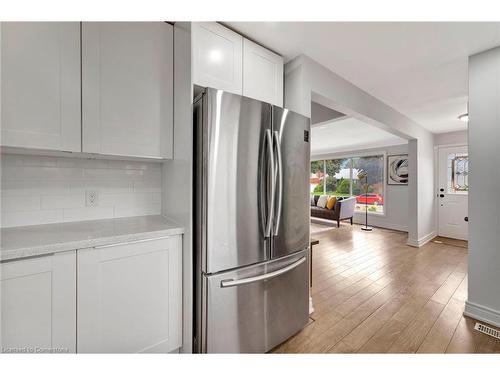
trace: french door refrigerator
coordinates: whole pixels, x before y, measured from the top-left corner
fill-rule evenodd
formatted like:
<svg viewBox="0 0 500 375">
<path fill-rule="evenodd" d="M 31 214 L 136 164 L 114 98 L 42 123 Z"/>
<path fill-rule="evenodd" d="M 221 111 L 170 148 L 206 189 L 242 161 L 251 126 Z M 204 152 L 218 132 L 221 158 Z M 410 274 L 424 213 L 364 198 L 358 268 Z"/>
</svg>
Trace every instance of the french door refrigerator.
<svg viewBox="0 0 500 375">
<path fill-rule="evenodd" d="M 194 351 L 206 353 L 264 353 L 282 342 L 304 327 L 308 320 L 309 193 L 310 149 L 309 137 L 310 127 L 309 119 L 291 111 L 263 102 L 218 90 L 207 88 L 194 102 L 195 149 L 195 294 Z"/>
</svg>

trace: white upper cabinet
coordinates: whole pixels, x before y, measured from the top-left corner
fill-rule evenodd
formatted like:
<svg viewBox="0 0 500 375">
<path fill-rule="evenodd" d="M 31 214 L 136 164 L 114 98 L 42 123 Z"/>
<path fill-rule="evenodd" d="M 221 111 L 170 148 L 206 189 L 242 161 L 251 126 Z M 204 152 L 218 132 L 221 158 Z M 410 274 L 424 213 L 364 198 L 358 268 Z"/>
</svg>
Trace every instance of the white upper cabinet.
<svg viewBox="0 0 500 375">
<path fill-rule="evenodd" d="M 242 36 L 215 22 L 196 22 L 192 24 L 192 48 L 193 80 L 194 84 L 204 87 L 211 87 L 242 95 L 242 60 L 243 38 Z"/>
<path fill-rule="evenodd" d="M 193 83 L 203 87 L 210 87 L 234 93 L 270 103 L 279 106 L 283 106 L 283 58 L 278 55 L 230 30 L 219 23 L 213 22 L 194 22 L 192 26 L 192 50 L 193 72 Z"/>
<path fill-rule="evenodd" d="M 182 236 L 178 235 L 164 238 L 78 250 L 77 328 L 78 326 L 77 349 L 79 353 L 129 353 L 146 352 L 167 353 L 177 349 L 182 345 Z"/>
<path fill-rule="evenodd" d="M 82 120 L 83 132 L 82 152 L 93 153 L 158 158 L 172 158 L 173 148 L 173 26 L 163 22 L 83 22 L 82 27 Z"/>
<path fill-rule="evenodd" d="M 3 351 L 7 351 L 18 348 L 26 348 L 28 353 L 46 352 L 50 351 L 66 353 L 74 353 L 76 348 L 76 258 L 75 251 L 8 262 L 0 264 L 1 326 L 1 335 L 0 340 Z"/>
<path fill-rule="evenodd" d="M 279 106 L 283 106 L 283 58 L 280 56 L 268 50 L 249 40 L 245 39 L 243 46 L 243 95 Z"/>
<path fill-rule="evenodd" d="M 1 22 L 1 146 L 7 146 L 62 151 L 81 151 L 80 62 L 80 24 L 76 22 Z"/>
</svg>

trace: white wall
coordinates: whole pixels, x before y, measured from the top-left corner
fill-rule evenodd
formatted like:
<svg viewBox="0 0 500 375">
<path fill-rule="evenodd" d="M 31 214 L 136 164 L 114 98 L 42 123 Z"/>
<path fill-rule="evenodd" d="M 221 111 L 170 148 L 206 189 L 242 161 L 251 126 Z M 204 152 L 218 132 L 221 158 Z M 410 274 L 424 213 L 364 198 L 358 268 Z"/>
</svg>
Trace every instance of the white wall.
<svg viewBox="0 0 500 375">
<path fill-rule="evenodd" d="M 286 64 L 285 71 L 285 107 L 310 117 L 312 101 L 336 110 L 349 116 L 354 117 L 401 137 L 409 140 L 410 175 L 409 180 L 409 218 L 408 229 L 409 233 L 408 244 L 419 247 L 434 237 L 436 233 L 434 191 L 434 135 L 410 119 L 333 72 L 303 54 Z"/>
<path fill-rule="evenodd" d="M 346 116 L 341 113 L 314 102 L 311 102 L 311 125 L 324 122 L 331 120 L 340 118 Z"/>
<path fill-rule="evenodd" d="M 498 197 L 500 186 L 500 66 L 500 47 L 469 57 L 469 129 L 468 133 L 470 170 L 469 201 L 469 267 L 468 282 L 469 288 L 468 299 L 466 303 L 465 314 L 500 327 L 500 201 Z"/>
<path fill-rule="evenodd" d="M 193 195 L 193 112 L 192 106 L 193 98 L 193 89 L 191 77 L 191 25 L 187 22 L 175 22 L 174 28 L 174 159 L 164 164 L 163 177 L 163 213 L 183 225 L 185 229 L 183 237 L 183 342 L 182 352 L 192 352 L 193 296 L 193 250 L 192 229 L 193 205 L 192 201 Z"/>
<path fill-rule="evenodd" d="M 468 142 L 467 135 L 467 131 L 463 130 L 464 131 L 457 131 L 444 133 L 434 134 L 434 144 L 437 145 L 466 145 Z"/>
<path fill-rule="evenodd" d="M 42 156 L 1 154 L 1 227 L 8 227 L 111 218 L 161 214 L 161 163 L 152 163 L 109 160 L 100 160 Z M 85 192 L 90 190 L 98 191 L 98 203 L 96 207 L 85 207 Z"/>
<path fill-rule="evenodd" d="M 385 174 L 384 179 L 384 215 L 369 214 L 368 219 L 369 224 L 378 227 L 386 228 L 404 231 L 408 231 L 408 205 L 409 197 L 407 185 L 387 185 L 387 178 Z M 399 145 L 397 146 L 391 146 L 380 148 L 375 148 L 359 150 L 355 150 L 347 152 L 324 154 L 310 157 L 312 160 L 333 159 L 338 158 L 369 155 L 384 155 L 384 169 L 387 165 L 387 155 L 408 154 L 408 145 Z M 354 216 L 354 222 L 359 223 L 364 223 L 365 219 L 365 213 L 356 212 Z"/>
</svg>

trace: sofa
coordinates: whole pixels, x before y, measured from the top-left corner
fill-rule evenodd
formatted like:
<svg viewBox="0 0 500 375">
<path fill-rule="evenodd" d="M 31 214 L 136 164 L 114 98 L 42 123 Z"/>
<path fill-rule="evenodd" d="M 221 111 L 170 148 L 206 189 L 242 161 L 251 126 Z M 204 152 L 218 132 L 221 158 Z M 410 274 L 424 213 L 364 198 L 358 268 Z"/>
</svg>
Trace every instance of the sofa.
<svg viewBox="0 0 500 375">
<path fill-rule="evenodd" d="M 353 223 L 353 218 L 355 207 L 356 202 L 355 197 L 343 198 L 338 198 L 333 208 L 334 209 L 330 209 L 317 206 L 318 201 L 320 196 L 311 197 L 311 217 L 314 217 L 336 221 L 337 221 L 337 227 L 340 227 L 340 220 L 350 220 L 351 226 Z"/>
</svg>

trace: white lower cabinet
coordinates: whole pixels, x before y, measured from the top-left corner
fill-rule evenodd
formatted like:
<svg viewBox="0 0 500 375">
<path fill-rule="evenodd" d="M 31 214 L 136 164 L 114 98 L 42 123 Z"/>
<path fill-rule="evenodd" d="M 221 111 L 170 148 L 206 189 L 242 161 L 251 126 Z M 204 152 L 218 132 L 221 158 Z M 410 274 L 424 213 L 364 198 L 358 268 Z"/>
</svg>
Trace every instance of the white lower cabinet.
<svg viewBox="0 0 500 375">
<path fill-rule="evenodd" d="M 182 343 L 182 237 L 177 235 L 157 239 L 78 250 L 77 273 L 78 288 L 77 299 L 77 351 L 89 353 L 126 353 L 147 352 L 168 353 L 180 347 Z"/>
<path fill-rule="evenodd" d="M 76 259 L 75 250 L 51 255 L 6 262 L 0 265 L 1 310 L 0 341 L 2 352 L 7 353 L 11 352 L 44 353 L 51 352 L 74 353 L 76 341 Z"/>
</svg>

